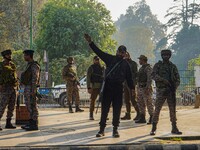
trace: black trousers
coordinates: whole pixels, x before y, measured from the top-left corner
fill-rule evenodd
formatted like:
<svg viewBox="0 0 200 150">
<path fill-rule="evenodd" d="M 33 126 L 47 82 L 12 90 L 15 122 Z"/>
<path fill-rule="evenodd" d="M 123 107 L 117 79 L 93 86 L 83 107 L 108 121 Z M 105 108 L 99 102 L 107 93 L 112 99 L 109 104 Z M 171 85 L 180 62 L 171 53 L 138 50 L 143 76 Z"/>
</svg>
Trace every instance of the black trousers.
<svg viewBox="0 0 200 150">
<path fill-rule="evenodd" d="M 120 122 L 120 117 L 122 105 L 123 86 L 121 83 L 112 83 L 106 82 L 104 90 L 102 103 L 101 110 L 101 116 L 100 123 L 99 123 L 101 128 L 105 128 L 106 126 L 106 121 L 109 111 L 111 105 L 112 103 L 113 111 L 113 116 L 112 123 L 114 127 L 118 127 Z"/>
</svg>

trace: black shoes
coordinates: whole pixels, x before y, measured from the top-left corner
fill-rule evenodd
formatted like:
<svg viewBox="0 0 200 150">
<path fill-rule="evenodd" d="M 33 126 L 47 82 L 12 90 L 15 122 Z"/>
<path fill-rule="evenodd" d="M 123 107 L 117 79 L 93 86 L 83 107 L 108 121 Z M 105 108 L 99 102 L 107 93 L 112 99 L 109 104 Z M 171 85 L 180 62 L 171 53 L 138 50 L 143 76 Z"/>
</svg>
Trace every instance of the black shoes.
<svg viewBox="0 0 200 150">
<path fill-rule="evenodd" d="M 76 108 L 75 112 L 83 112 L 85 110 L 80 109 L 79 106 L 76 106 Z"/>
<path fill-rule="evenodd" d="M 105 131 L 99 131 L 96 135 L 96 137 L 101 137 L 105 135 L 104 132 Z"/>
<path fill-rule="evenodd" d="M 16 126 L 13 126 L 11 122 L 11 119 L 7 119 L 6 121 L 6 125 L 5 128 L 8 129 L 16 129 Z"/>
<path fill-rule="evenodd" d="M 177 127 L 176 122 L 173 122 L 172 125 L 172 129 L 171 133 L 174 134 L 181 135 L 183 133 L 179 131 Z"/>
<path fill-rule="evenodd" d="M 141 114 L 139 119 L 134 122 L 136 123 L 146 123 L 145 115 L 143 114 Z"/>
<path fill-rule="evenodd" d="M 130 120 L 131 118 L 131 117 L 130 113 L 125 113 L 125 116 L 120 119 L 123 120 Z"/>
<path fill-rule="evenodd" d="M 155 135 L 156 134 L 157 124 L 158 123 L 152 123 L 152 129 L 150 133 L 150 135 Z"/>
<path fill-rule="evenodd" d="M 74 113 L 71 105 L 69 105 L 69 113 Z"/>
<path fill-rule="evenodd" d="M 111 135 L 115 138 L 119 138 L 120 136 L 118 132 L 117 128 L 114 127 L 113 130 L 113 135 Z"/>
</svg>

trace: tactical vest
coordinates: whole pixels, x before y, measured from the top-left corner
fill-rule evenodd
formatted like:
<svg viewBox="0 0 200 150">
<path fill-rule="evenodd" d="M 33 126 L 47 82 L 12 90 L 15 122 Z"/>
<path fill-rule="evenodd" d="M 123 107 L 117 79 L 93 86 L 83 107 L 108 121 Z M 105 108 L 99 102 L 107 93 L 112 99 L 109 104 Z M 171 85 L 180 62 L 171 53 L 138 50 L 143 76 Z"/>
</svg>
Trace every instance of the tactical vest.
<svg viewBox="0 0 200 150">
<path fill-rule="evenodd" d="M 145 71 L 146 67 L 151 66 L 148 64 L 143 65 L 139 70 L 138 73 L 138 83 L 141 83 L 146 84 L 147 80 L 147 73 Z"/>
<path fill-rule="evenodd" d="M 9 63 L 12 65 L 4 65 L 2 61 L 0 64 L 0 67 L 1 79 L 1 83 L 2 85 L 17 86 L 18 84 L 18 83 L 16 71 L 16 67 L 13 62 Z"/>
<path fill-rule="evenodd" d="M 171 71 L 172 67 L 170 63 L 168 64 L 163 64 L 162 61 L 159 61 L 158 64 L 158 75 L 163 78 L 167 80 L 171 83 L 172 82 L 171 77 Z M 167 85 L 162 82 L 156 82 L 156 85 L 159 89 L 160 87 L 164 87 Z"/>
<path fill-rule="evenodd" d="M 37 61 L 33 61 L 35 62 L 32 62 L 28 64 L 26 69 L 21 75 L 21 83 L 25 85 L 31 85 L 32 83 L 32 74 L 31 67 L 35 64 L 39 66 L 40 68 L 40 66 Z M 39 87 L 39 80 L 37 84 Z"/>
<path fill-rule="evenodd" d="M 94 64 L 92 65 L 91 65 L 93 72 L 92 70 L 91 78 L 91 82 L 94 83 L 102 83 L 103 81 L 103 69 L 100 65 Z"/>
</svg>

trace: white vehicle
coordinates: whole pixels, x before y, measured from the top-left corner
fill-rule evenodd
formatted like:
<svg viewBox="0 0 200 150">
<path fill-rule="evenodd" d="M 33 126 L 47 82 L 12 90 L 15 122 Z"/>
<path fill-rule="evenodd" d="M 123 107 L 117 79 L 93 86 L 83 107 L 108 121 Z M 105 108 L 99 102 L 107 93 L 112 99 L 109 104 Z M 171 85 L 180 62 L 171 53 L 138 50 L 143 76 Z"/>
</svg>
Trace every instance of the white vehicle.
<svg viewBox="0 0 200 150">
<path fill-rule="evenodd" d="M 52 91 L 54 99 L 55 100 L 62 106 L 65 107 L 67 106 L 67 93 L 66 84 L 59 84 L 61 85 L 57 85 L 53 87 L 54 89 Z M 79 91 L 80 101 L 89 101 L 90 94 L 87 91 L 87 89 L 86 76 L 83 77 L 79 80 L 80 84 Z"/>
</svg>

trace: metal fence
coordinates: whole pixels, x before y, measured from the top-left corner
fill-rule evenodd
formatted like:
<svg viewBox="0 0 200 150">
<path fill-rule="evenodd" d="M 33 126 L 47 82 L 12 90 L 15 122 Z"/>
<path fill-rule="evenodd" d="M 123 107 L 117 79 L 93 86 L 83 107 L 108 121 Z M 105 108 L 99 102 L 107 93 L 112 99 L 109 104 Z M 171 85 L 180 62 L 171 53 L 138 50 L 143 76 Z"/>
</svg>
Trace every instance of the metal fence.
<svg viewBox="0 0 200 150">
<path fill-rule="evenodd" d="M 180 105 L 193 105 L 195 101 L 195 85 L 194 70 L 179 70 L 181 82 L 176 94 L 177 98 L 177 104 Z M 65 85 L 64 85 L 59 88 L 39 88 L 37 96 L 38 100 L 39 107 L 66 107 L 69 105 L 68 104 Z M 83 107 L 89 107 L 90 105 L 90 94 L 88 94 L 86 86 L 82 86 L 84 87 L 79 88 L 80 102 L 80 106 Z M 21 100 L 21 103 L 23 103 L 23 98 L 24 100 L 23 93 L 23 89 L 21 89 L 20 94 L 18 98 L 19 99 Z M 153 99 L 155 100 L 156 90 L 155 86 L 154 88 L 153 95 Z M 75 103 L 75 99 L 73 99 L 73 104 Z"/>
</svg>

